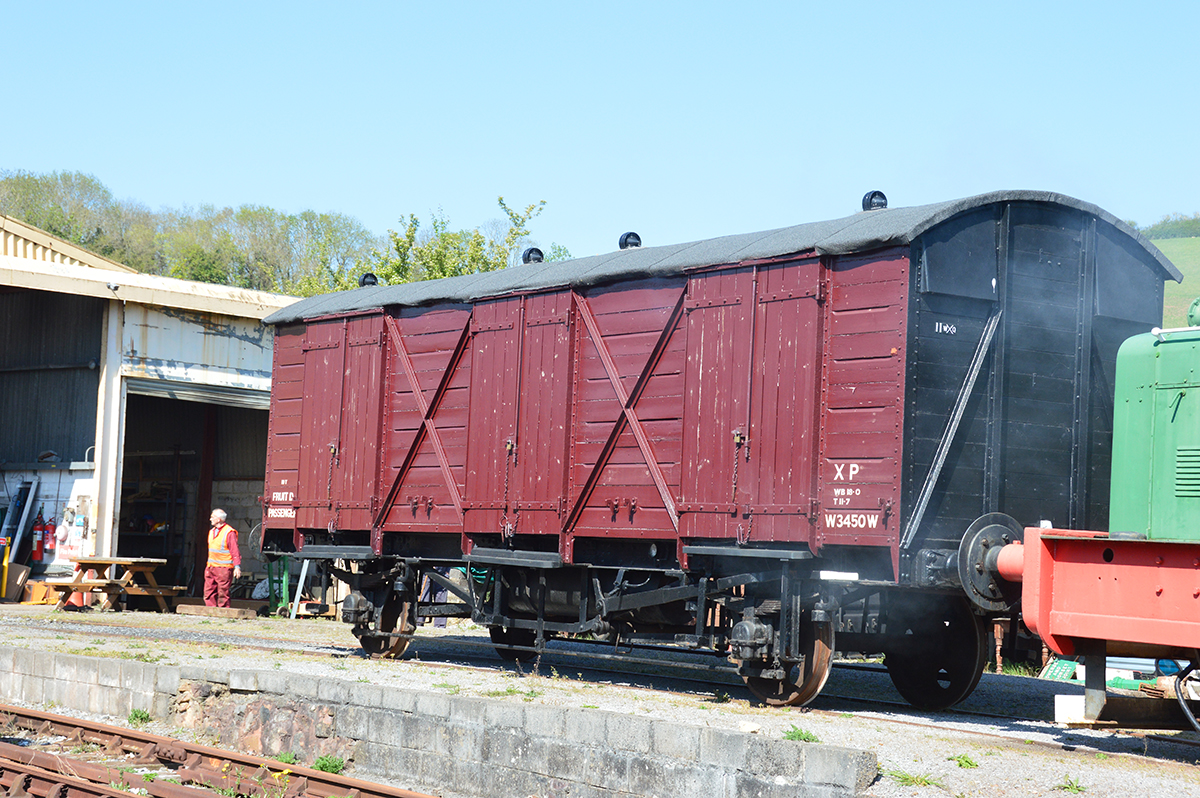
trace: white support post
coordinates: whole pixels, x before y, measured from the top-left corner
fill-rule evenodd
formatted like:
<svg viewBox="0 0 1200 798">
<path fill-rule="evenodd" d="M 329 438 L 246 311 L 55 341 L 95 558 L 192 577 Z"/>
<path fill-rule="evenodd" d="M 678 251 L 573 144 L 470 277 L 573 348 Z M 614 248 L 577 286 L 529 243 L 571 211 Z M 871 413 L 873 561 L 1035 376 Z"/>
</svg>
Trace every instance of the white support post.
<svg viewBox="0 0 1200 798">
<path fill-rule="evenodd" d="M 93 505 L 95 525 L 93 529 L 95 548 L 93 553 L 97 556 L 113 556 L 116 549 L 115 533 L 119 513 L 125 403 L 124 388 L 121 373 L 122 360 L 121 343 L 123 324 L 123 303 L 119 300 L 110 300 L 104 317 L 102 334 L 103 344 L 100 362 L 100 380 L 97 403 L 95 464 L 96 490 Z"/>
</svg>

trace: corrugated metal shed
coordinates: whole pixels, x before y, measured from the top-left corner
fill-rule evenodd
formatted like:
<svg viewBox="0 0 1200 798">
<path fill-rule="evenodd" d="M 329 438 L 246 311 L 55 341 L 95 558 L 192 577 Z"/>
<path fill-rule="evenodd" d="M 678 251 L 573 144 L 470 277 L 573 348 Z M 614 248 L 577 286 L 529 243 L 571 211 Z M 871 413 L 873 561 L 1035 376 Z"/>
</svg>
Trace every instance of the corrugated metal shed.
<svg viewBox="0 0 1200 798">
<path fill-rule="evenodd" d="M 88 522 L 96 554 L 115 552 L 115 528 L 124 493 L 143 492 L 144 486 L 122 484 L 131 477 L 124 464 L 126 429 L 138 431 L 133 482 L 143 481 L 137 472 L 158 455 L 145 452 L 169 451 L 187 473 L 174 469 L 174 482 L 189 480 L 216 441 L 253 433 L 257 420 L 244 408 L 265 409 L 269 402 L 272 331 L 261 318 L 296 301 L 293 297 L 142 274 L 10 218 L 0 216 L 0 357 L 0 472 L 10 480 L 25 472 L 59 470 L 57 494 L 43 496 L 50 514 L 58 513 L 75 480 L 93 481 Z M 183 405 L 137 404 L 167 413 L 160 424 L 149 418 L 125 418 L 131 394 L 189 401 L 188 410 L 236 408 L 224 414 L 229 435 L 201 434 L 202 423 L 191 424 L 201 443 L 183 447 Z M 217 446 L 217 472 L 252 479 L 261 469 L 265 441 L 243 447 L 237 441 Z M 172 494 L 198 504 L 206 488 L 171 488 Z M 186 531 L 199 528 L 187 517 L 201 509 L 190 504 L 174 516 Z M 190 453 L 179 461 L 181 446 Z"/>
<path fill-rule="evenodd" d="M 44 451 L 54 451 L 67 461 L 85 460 L 88 448 L 94 445 L 103 321 L 106 302 L 98 299 L 30 291 L 0 293 L 0 382 L 0 419 L 4 419 L 0 443 L 0 461 L 23 463 L 34 462 Z"/>
</svg>

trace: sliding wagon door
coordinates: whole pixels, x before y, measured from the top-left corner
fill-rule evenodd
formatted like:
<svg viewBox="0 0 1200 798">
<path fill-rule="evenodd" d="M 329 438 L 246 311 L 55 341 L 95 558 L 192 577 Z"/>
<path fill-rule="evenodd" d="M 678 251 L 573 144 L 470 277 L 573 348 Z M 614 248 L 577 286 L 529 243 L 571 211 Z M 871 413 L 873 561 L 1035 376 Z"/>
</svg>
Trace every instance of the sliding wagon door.
<svg viewBox="0 0 1200 798">
<path fill-rule="evenodd" d="M 749 393 L 751 367 L 752 315 L 754 303 L 754 269 L 744 268 L 697 275 L 690 280 L 686 305 L 686 340 L 687 352 L 684 393 L 680 535 L 686 538 L 746 537 L 748 527 L 738 508 L 748 501 L 749 466 L 745 462 L 746 446 L 750 436 Z"/>
<path fill-rule="evenodd" d="M 378 480 L 383 358 L 382 316 L 376 315 L 347 317 L 309 323 L 304 344 L 304 380 L 301 446 L 296 502 L 298 527 L 307 529 L 368 530 L 372 525 L 372 498 L 376 492 Z"/>
</svg>

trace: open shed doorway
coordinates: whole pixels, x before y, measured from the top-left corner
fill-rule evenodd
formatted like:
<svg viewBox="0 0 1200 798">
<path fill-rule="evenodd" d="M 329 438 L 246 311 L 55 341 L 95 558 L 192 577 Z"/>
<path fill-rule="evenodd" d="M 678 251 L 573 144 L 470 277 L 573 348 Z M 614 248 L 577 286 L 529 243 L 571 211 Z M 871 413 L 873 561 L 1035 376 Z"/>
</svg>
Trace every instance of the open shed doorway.
<svg viewBox="0 0 1200 798">
<path fill-rule="evenodd" d="M 128 393 L 126 404 L 120 507 L 116 539 L 118 556 L 166 558 L 167 563 L 158 570 L 160 584 L 189 585 L 189 595 L 201 594 L 209 514 L 215 506 L 227 511 L 228 522 L 238 530 L 243 562 L 243 588 L 250 586 L 263 568 L 258 561 L 257 536 L 261 519 L 261 499 L 264 484 L 268 415 L 266 410 Z"/>
</svg>

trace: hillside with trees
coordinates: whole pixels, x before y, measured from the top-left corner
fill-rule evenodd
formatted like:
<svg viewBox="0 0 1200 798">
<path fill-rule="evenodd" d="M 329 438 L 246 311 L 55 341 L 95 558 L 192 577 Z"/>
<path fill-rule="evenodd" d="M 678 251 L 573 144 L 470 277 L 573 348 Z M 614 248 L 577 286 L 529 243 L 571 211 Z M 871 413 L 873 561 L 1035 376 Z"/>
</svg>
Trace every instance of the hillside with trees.
<svg viewBox="0 0 1200 798">
<path fill-rule="evenodd" d="M 136 201 L 116 199 L 106 185 L 93 176 L 77 172 L 35 173 L 0 169 L 0 212 L 141 272 L 299 296 L 306 296 L 354 287 L 361 272 L 374 271 L 386 282 L 395 283 L 492 269 L 517 263 L 522 249 L 532 244 L 528 223 L 543 211 L 544 201 L 514 212 L 500 197 L 498 203 L 506 218 L 481 229 L 453 230 L 444 215 L 434 214 L 427 229 L 414 214 L 401 219 L 403 230 L 378 236 L 349 215 L 308 210 L 293 214 L 258 205 L 219 208 L 211 205 L 154 211 Z M 570 257 L 566 249 L 554 243 L 547 248 L 547 259 Z"/>
<path fill-rule="evenodd" d="M 1189 217 L 1181 214 L 1170 214 L 1155 224 L 1144 227 L 1138 227 L 1134 225 L 1143 235 L 1152 240 L 1159 240 L 1179 238 L 1191 238 L 1200 237 L 1200 212 Z"/>
</svg>

